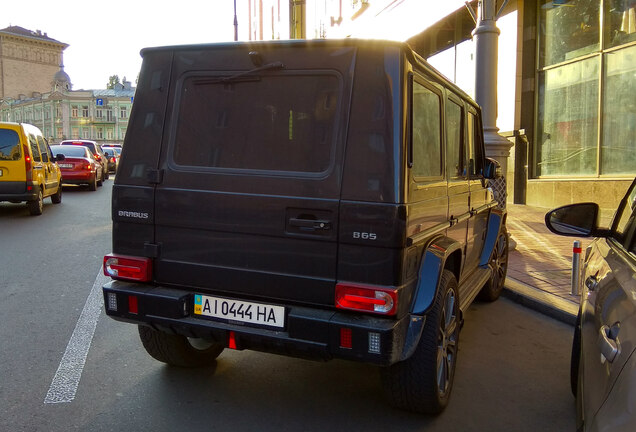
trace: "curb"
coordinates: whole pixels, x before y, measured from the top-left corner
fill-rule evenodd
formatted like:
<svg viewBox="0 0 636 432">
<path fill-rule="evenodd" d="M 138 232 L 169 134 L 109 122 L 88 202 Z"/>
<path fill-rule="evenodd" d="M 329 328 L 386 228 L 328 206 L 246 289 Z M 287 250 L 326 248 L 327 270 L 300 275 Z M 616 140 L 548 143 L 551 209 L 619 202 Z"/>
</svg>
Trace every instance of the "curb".
<svg viewBox="0 0 636 432">
<path fill-rule="evenodd" d="M 578 312 L 578 304 L 523 283 L 511 278 L 507 278 L 504 285 L 504 290 L 502 294 L 506 297 L 516 302 L 567 324 L 574 326 Z"/>
</svg>

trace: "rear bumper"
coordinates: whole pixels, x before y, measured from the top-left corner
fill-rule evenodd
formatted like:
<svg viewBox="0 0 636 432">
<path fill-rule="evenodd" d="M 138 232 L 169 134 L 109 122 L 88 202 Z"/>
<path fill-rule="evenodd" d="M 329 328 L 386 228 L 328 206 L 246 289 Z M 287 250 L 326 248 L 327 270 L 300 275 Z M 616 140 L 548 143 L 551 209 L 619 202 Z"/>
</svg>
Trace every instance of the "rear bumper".
<svg viewBox="0 0 636 432">
<path fill-rule="evenodd" d="M 4 181 L 0 183 L 0 201 L 31 201 L 36 200 L 38 196 L 37 192 L 40 188 L 34 182 L 23 182 Z"/>
<path fill-rule="evenodd" d="M 345 359 L 386 366 L 405 359 L 412 353 L 419 339 L 424 319 L 408 315 L 399 320 L 322 309 L 283 305 L 287 310 L 285 328 L 280 330 L 250 327 L 240 323 L 212 320 L 195 317 L 193 313 L 194 292 L 162 287 L 115 281 L 103 285 L 106 314 L 116 320 L 131 323 L 149 325 L 158 330 L 181 335 L 217 341 L 228 347 L 229 333 L 234 331 L 234 338 L 238 350 L 246 349 L 317 360 Z M 341 348 L 341 328 L 351 329 L 352 348 Z M 137 298 L 137 313 L 129 313 L 129 295 Z M 117 310 L 112 308 L 112 297 L 117 299 Z M 376 346 L 379 339 L 379 350 Z"/>
<path fill-rule="evenodd" d="M 96 172 L 85 173 L 87 172 L 63 172 L 62 175 L 62 180 L 61 180 L 63 184 L 76 184 L 89 183 L 93 181 L 96 175 Z"/>
</svg>

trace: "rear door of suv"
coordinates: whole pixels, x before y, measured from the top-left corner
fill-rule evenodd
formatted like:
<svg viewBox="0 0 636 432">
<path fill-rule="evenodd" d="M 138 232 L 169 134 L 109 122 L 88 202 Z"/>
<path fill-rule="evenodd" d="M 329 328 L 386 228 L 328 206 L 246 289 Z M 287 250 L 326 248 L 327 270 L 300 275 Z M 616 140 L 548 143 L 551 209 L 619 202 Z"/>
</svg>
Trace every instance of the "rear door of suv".
<svg viewBox="0 0 636 432">
<path fill-rule="evenodd" d="M 333 305 L 337 260 L 338 215 L 345 126 L 347 122 L 350 87 L 348 71 L 353 69 L 354 49 L 308 50 L 280 45 L 275 49 L 250 53 L 246 47 L 216 47 L 214 52 L 200 48 L 175 52 L 168 105 L 169 119 L 165 124 L 155 198 L 155 237 L 158 253 L 155 262 L 155 278 L 157 283 L 186 285 L 203 294 L 210 292 L 219 295 L 277 299 L 307 304 Z"/>
<path fill-rule="evenodd" d="M 20 127 L 17 125 L 3 125 L 0 129 L 0 194 L 4 193 L 8 194 L 25 193 L 26 166 L 24 159 L 24 148 L 21 142 L 20 135 Z"/>
</svg>

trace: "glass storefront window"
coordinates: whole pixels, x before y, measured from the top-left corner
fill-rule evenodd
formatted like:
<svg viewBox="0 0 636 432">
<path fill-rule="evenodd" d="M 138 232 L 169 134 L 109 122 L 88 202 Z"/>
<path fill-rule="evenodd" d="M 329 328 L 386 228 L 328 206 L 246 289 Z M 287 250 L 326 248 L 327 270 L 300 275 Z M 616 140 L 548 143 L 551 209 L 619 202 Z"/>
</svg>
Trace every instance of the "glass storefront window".
<svg viewBox="0 0 636 432">
<path fill-rule="evenodd" d="M 539 91 L 538 132 L 535 159 L 537 176 L 571 175 L 595 175 L 597 170 L 597 147 L 598 135 L 599 59 L 595 57 L 542 72 L 539 76 Z"/>
<path fill-rule="evenodd" d="M 600 0 L 540 0 L 539 4 L 540 34 L 539 62 L 540 66 L 547 66 L 570 60 L 598 51 L 600 46 Z"/>
<path fill-rule="evenodd" d="M 605 41 L 605 47 L 609 48 L 631 42 L 636 40 L 636 0 L 606 0 L 604 4 L 604 20 L 605 29 L 604 33 Z"/>
<path fill-rule="evenodd" d="M 636 46 L 632 46 L 605 54 L 603 113 L 603 133 L 601 145 L 601 174 L 632 174 L 636 166 L 636 96 Z"/>
</svg>

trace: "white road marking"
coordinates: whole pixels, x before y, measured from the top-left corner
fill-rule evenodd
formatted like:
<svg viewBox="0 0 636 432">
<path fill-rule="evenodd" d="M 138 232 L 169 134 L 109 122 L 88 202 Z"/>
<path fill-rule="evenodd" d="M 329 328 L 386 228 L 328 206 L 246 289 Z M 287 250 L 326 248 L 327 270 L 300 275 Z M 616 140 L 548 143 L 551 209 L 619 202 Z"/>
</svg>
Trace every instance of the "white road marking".
<svg viewBox="0 0 636 432">
<path fill-rule="evenodd" d="M 75 397 L 98 320 L 102 310 L 103 302 L 102 285 L 110 280 L 100 269 L 77 323 L 46 396 L 44 400 L 44 404 L 55 403 L 64 403 L 71 402 Z"/>
</svg>

